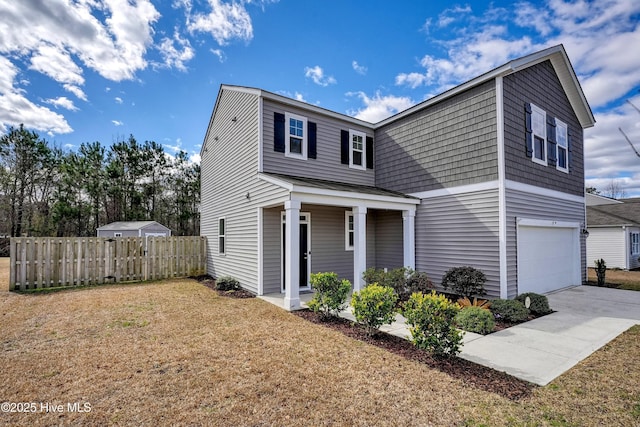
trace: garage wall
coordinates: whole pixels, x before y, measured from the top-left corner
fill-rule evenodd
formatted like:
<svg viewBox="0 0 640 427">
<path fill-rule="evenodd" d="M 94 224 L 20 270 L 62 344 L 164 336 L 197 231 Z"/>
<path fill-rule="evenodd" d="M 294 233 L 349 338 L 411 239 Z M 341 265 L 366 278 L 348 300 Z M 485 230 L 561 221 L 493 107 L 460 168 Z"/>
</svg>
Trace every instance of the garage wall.
<svg viewBox="0 0 640 427">
<path fill-rule="evenodd" d="M 594 267 L 594 260 L 604 259 L 608 268 L 626 268 L 626 260 L 628 249 L 625 244 L 625 231 L 620 227 L 613 227 L 609 228 L 589 228 L 589 236 L 586 243 L 587 249 L 587 260 L 586 262 L 588 267 Z"/>
<path fill-rule="evenodd" d="M 506 220 L 507 242 L 507 282 L 508 298 L 514 298 L 517 294 L 517 229 L 516 218 L 524 218 L 541 220 L 562 221 L 585 223 L 585 211 L 584 202 L 580 203 L 572 199 L 564 199 L 507 188 L 506 192 Z M 586 247 L 585 238 L 580 234 L 581 268 L 582 282 L 586 281 Z"/>
<path fill-rule="evenodd" d="M 441 196 L 423 199 L 416 212 L 415 231 L 416 270 L 426 272 L 438 289 L 445 272 L 450 268 L 469 265 L 481 270 L 485 273 L 487 280 L 485 287 L 488 296 L 496 298 L 500 296 L 498 197 L 498 190 L 486 190 L 454 195 Z"/>
</svg>

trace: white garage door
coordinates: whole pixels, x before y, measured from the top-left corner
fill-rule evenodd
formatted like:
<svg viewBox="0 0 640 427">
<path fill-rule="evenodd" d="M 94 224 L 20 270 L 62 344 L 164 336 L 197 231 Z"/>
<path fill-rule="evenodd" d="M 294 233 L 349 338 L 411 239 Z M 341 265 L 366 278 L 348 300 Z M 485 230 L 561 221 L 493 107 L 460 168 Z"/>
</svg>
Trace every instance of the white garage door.
<svg viewBox="0 0 640 427">
<path fill-rule="evenodd" d="M 518 295 L 527 292 L 546 293 L 571 286 L 581 284 L 579 234 L 579 228 L 546 227 L 536 226 L 520 226 L 518 228 L 518 256 L 517 260 L 518 270 Z"/>
</svg>

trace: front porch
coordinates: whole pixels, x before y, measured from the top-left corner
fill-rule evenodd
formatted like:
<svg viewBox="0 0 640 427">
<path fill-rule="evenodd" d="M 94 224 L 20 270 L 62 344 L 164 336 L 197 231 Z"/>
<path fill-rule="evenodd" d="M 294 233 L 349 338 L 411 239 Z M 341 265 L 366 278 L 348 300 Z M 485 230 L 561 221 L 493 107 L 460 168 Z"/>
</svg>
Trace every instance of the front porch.
<svg viewBox="0 0 640 427">
<path fill-rule="evenodd" d="M 331 271 L 352 282 L 354 291 L 360 290 L 364 285 L 362 274 L 369 267 L 383 268 L 408 267 L 415 268 L 415 212 L 419 199 L 374 187 L 360 186 L 272 174 L 262 174 L 261 179 L 288 190 L 288 199 L 282 202 L 261 207 L 259 211 L 261 240 L 259 295 L 272 299 L 277 293 L 283 296 L 282 307 L 288 310 L 300 309 L 306 298 L 305 291 L 310 291 L 309 276 L 315 272 Z"/>
</svg>

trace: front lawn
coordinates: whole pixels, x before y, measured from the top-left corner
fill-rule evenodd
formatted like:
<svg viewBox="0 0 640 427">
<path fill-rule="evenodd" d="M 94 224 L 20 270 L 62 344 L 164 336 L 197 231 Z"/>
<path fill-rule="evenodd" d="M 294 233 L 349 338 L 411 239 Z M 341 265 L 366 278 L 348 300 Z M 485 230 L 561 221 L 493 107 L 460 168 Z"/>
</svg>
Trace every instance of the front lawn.
<svg viewBox="0 0 640 427">
<path fill-rule="evenodd" d="M 605 278 L 606 286 L 614 288 L 630 290 L 640 291 L 640 270 L 630 271 L 609 269 L 606 271 Z M 594 268 L 588 268 L 588 280 L 590 285 L 597 286 L 597 276 Z"/>
<path fill-rule="evenodd" d="M 445 426 L 468 425 L 637 425 L 640 421 L 640 370 L 628 361 L 640 354 L 640 327 L 636 326 L 546 387 L 533 387 L 530 394 L 515 401 L 465 382 L 464 375 L 454 376 L 303 319 L 258 299 L 229 299 L 192 280 L 173 280 L 154 283 L 90 288 L 35 295 L 0 292 L 2 363 L 0 371 L 0 402 L 46 402 L 54 405 L 78 402 L 90 404 L 91 412 L 0 413 L 0 424 L 25 425 L 83 424 L 88 425 L 425 425 Z"/>
</svg>

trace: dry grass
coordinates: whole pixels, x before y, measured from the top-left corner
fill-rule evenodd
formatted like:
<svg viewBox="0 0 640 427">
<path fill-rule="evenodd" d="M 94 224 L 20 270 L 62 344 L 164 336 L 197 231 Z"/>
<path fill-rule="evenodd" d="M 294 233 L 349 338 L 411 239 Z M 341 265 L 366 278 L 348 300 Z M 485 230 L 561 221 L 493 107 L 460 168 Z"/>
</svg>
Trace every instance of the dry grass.
<svg viewBox="0 0 640 427">
<path fill-rule="evenodd" d="M 640 328 L 636 327 L 550 385 L 536 390 L 530 397 L 516 402 L 478 389 L 448 375 L 299 318 L 258 299 L 235 300 L 222 297 L 193 280 L 177 280 L 146 284 L 104 287 L 37 295 L 0 293 L 2 368 L 0 372 L 0 400 L 12 402 L 90 402 L 91 413 L 0 414 L 0 424 L 27 425 L 79 424 L 88 425 L 418 425 L 632 425 L 640 423 L 640 373 L 634 359 L 640 352 Z"/>
<path fill-rule="evenodd" d="M 606 282 L 609 286 L 621 289 L 633 290 L 640 291 L 640 270 L 631 271 L 607 269 L 605 276 Z M 597 276 L 594 268 L 588 268 L 588 279 L 591 284 L 597 284 Z"/>
</svg>

